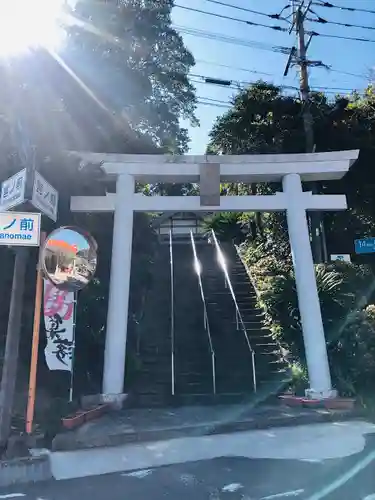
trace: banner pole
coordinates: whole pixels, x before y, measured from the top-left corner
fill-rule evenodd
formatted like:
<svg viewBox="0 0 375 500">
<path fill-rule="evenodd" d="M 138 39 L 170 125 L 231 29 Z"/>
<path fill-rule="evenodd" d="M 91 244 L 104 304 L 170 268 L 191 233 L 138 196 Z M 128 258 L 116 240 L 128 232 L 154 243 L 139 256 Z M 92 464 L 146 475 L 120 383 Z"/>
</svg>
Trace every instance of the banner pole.
<svg viewBox="0 0 375 500">
<path fill-rule="evenodd" d="M 40 245 L 37 268 L 34 314 L 33 331 L 31 356 L 29 382 L 26 418 L 26 434 L 32 434 L 34 415 L 35 402 L 36 386 L 36 381 L 38 358 L 39 341 L 40 331 L 40 320 L 42 304 L 43 292 L 42 254 L 42 250 L 46 237 L 46 232 L 41 232 Z"/>
<path fill-rule="evenodd" d="M 75 334 L 76 328 L 77 306 L 77 302 L 78 294 L 76 291 L 74 294 L 74 310 L 73 315 L 74 313 L 73 319 L 73 347 L 71 363 L 71 370 L 70 385 L 69 398 L 69 402 L 73 402 L 73 394 L 74 372 L 74 368 L 75 350 L 76 346 L 75 345 Z"/>
</svg>

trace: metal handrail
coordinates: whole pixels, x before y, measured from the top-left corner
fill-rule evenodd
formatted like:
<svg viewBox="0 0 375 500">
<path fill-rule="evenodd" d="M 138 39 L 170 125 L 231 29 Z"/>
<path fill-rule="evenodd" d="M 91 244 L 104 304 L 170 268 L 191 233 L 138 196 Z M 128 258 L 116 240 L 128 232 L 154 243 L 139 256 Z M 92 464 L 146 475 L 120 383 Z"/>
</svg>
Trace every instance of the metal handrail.
<svg viewBox="0 0 375 500">
<path fill-rule="evenodd" d="M 173 253 L 172 236 L 172 232 L 170 229 L 169 235 L 170 257 L 170 269 L 171 291 L 171 389 L 172 395 L 175 395 L 175 327 L 174 294 L 174 270 Z"/>
<path fill-rule="evenodd" d="M 206 302 L 204 294 L 202 281 L 201 276 L 201 265 L 197 255 L 196 247 L 194 238 L 192 230 L 190 231 L 190 235 L 194 257 L 194 264 L 195 268 L 198 278 L 200 291 L 203 305 L 204 315 L 204 327 L 207 333 L 208 337 L 209 345 L 211 356 L 212 369 L 212 373 L 213 393 L 216 394 L 216 370 L 215 351 L 213 345 L 210 328 L 207 311 Z"/>
<path fill-rule="evenodd" d="M 237 302 L 232 284 L 228 272 L 224 254 L 223 253 L 214 231 L 212 230 L 212 235 L 217 252 L 218 262 L 224 273 L 226 285 L 228 286 L 235 306 L 236 313 L 236 317 L 237 331 L 240 325 L 243 332 L 245 336 L 246 342 L 250 351 L 252 360 L 252 368 L 253 382 L 254 392 L 257 392 L 257 385 L 255 363 L 255 353 L 251 345 L 248 335 L 247 330 L 245 325 Z"/>
</svg>

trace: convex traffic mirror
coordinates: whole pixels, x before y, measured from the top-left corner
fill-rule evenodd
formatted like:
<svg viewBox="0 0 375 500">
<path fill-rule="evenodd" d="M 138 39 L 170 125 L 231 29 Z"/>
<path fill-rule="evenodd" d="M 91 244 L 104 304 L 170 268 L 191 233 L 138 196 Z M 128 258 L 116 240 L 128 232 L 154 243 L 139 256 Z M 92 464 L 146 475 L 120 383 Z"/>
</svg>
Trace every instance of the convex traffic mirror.
<svg viewBox="0 0 375 500">
<path fill-rule="evenodd" d="M 42 248 L 41 257 L 41 262 L 42 268 L 46 276 L 57 288 L 70 291 L 77 291 L 85 287 L 92 279 L 95 273 L 97 264 L 97 244 L 93 237 L 88 233 L 80 228 L 67 226 L 56 229 L 47 237 Z"/>
</svg>

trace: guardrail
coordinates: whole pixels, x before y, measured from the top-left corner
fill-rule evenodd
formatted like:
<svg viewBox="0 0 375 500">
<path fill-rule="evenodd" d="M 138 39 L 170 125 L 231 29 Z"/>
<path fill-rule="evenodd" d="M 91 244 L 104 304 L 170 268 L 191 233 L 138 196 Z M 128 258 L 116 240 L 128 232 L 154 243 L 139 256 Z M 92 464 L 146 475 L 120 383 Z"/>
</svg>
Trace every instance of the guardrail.
<svg viewBox="0 0 375 500">
<path fill-rule="evenodd" d="M 208 337 L 209 345 L 211 356 L 212 369 L 212 373 L 213 393 L 216 394 L 216 366 L 215 353 L 212 340 L 210 328 L 207 311 L 206 302 L 204 294 L 201 276 L 201 265 L 197 255 L 196 247 L 194 237 L 192 231 L 190 231 L 190 235 L 194 257 L 194 264 L 195 268 L 198 278 L 201 297 L 202 299 L 204 315 L 204 327 L 207 333 Z"/>
<path fill-rule="evenodd" d="M 238 331 L 241 328 L 245 337 L 247 345 L 251 355 L 252 363 L 252 371 L 254 392 L 257 392 L 256 367 L 255 369 L 255 353 L 251 345 L 245 325 L 237 302 L 232 284 L 229 275 L 224 255 L 222 251 L 219 243 L 216 236 L 215 232 L 212 230 L 211 232 L 216 249 L 217 253 L 218 262 L 224 273 L 225 281 L 229 289 L 235 306 L 236 316 L 236 326 Z"/>
<path fill-rule="evenodd" d="M 169 235 L 170 257 L 170 265 L 171 297 L 171 357 L 171 389 L 172 395 L 175 395 L 175 323 L 174 318 L 175 320 L 174 309 L 174 272 L 173 249 L 172 236 L 172 232 L 170 229 Z"/>
</svg>

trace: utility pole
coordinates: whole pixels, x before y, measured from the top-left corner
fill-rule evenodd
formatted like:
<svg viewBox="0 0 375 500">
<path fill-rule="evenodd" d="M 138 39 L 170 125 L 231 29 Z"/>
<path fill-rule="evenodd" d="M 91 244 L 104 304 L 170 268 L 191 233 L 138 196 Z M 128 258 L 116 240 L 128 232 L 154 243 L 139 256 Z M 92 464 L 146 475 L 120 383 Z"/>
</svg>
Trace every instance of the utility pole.
<svg viewBox="0 0 375 500">
<path fill-rule="evenodd" d="M 16 385 L 19 345 L 22 316 L 22 309 L 25 280 L 29 250 L 27 247 L 18 247 L 15 251 L 15 260 L 9 312 L 5 350 L 2 371 L 0 394 L 0 445 L 3 449 L 6 447 L 10 432 L 13 408 L 13 402 Z"/>
<path fill-rule="evenodd" d="M 304 15 L 300 6 L 298 7 L 295 14 L 295 21 L 298 38 L 298 55 L 300 70 L 300 87 L 301 99 L 303 103 L 303 117 L 306 146 L 306 152 L 313 152 L 314 148 L 314 142 L 313 119 L 310 108 L 310 102 L 309 98 L 310 92 L 308 76 L 308 65 L 306 55 L 305 33 L 304 24 Z"/>
<path fill-rule="evenodd" d="M 311 40 L 311 38 L 306 45 L 304 24 L 305 18 L 311 4 L 311 0 L 303 13 L 304 0 L 297 5 L 295 0 L 291 0 L 291 4 L 293 15 L 293 21 L 292 30 L 294 26 L 298 40 L 298 48 L 293 47 L 283 76 L 287 74 L 293 58 L 296 56 L 297 63 L 300 69 L 300 91 L 303 108 L 303 120 L 305 136 L 305 149 L 306 153 L 314 152 L 315 148 L 314 136 L 313 119 L 310 107 L 310 94 L 308 70 L 309 62 L 306 55 L 308 46 Z M 317 212 L 311 212 L 309 216 L 310 220 L 312 247 L 312 251 L 315 263 L 323 263 L 322 224 L 321 215 Z M 318 186 L 315 182 L 311 184 L 311 189 L 313 193 L 318 193 Z"/>
</svg>

